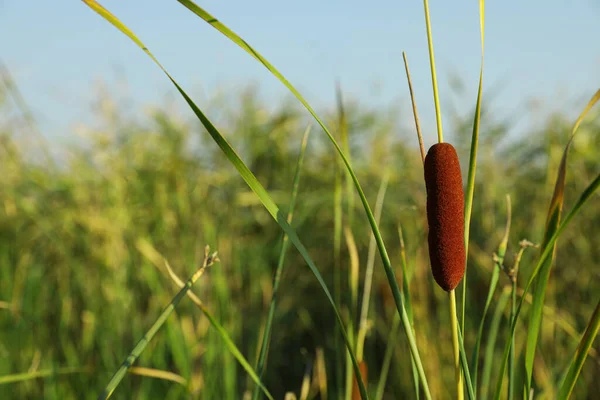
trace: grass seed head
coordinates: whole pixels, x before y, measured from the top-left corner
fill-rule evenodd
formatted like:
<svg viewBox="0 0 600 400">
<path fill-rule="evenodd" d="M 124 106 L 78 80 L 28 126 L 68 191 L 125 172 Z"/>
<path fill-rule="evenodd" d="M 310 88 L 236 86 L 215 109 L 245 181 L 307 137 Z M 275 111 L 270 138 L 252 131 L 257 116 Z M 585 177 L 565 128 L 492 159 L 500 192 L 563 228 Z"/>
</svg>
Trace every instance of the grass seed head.
<svg viewBox="0 0 600 400">
<path fill-rule="evenodd" d="M 430 148 L 425 159 L 424 169 L 427 194 L 427 213 L 429 229 L 428 239 L 430 260 L 434 279 L 443 290 L 450 291 L 454 289 L 462 279 L 465 271 L 464 218 L 464 195 L 459 160 L 455 149 L 450 143 L 437 143 Z"/>
</svg>

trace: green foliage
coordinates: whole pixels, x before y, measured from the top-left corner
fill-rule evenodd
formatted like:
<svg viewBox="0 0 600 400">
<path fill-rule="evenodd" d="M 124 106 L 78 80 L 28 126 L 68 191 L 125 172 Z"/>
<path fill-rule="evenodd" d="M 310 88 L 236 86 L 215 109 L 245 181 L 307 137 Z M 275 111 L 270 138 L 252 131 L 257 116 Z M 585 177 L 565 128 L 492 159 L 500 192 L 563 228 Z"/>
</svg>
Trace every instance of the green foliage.
<svg viewBox="0 0 600 400">
<path fill-rule="evenodd" d="M 219 252 L 220 260 L 192 289 L 248 360 L 255 361 L 268 312 L 281 246 L 281 231 L 197 122 L 184 121 L 160 106 L 140 120 L 127 120 L 115 103 L 113 115 L 99 115 L 102 123 L 86 128 L 84 141 L 60 148 L 56 162 L 38 160 L 27 120 L 11 118 L 19 114 L 6 99 L 0 108 L 0 398 L 96 398 L 115 370 L 177 292 L 157 261 L 165 257 L 180 276 L 188 276 L 202 263 L 206 243 Z M 511 228 L 504 262 L 509 266 L 522 238 L 542 243 L 547 210 L 572 121 L 556 114 L 527 137 L 510 137 L 511 125 L 490 114 L 483 103 L 477 174 L 469 246 L 469 282 L 464 334 L 467 355 L 477 341 L 481 317 L 489 306 L 497 313 L 482 328 L 481 380 L 496 382 L 508 335 L 507 278 L 501 274 L 491 305 L 484 302 L 495 265 L 492 256 L 502 240 L 506 218 L 505 194 L 510 194 L 512 206 Z M 399 280 L 409 274 L 413 325 L 433 399 L 445 399 L 454 382 L 453 359 L 449 326 L 446 296 L 435 286 L 428 267 L 425 226 L 425 199 L 421 162 L 412 131 L 403 131 L 395 116 L 385 110 L 368 110 L 348 100 L 344 103 L 352 163 L 371 204 L 388 165 L 392 165 L 380 228 L 391 249 L 397 249 L 398 225 L 403 224 L 405 266 L 400 251 L 389 251 Z M 595 195 L 558 240 L 555 259 L 543 302 L 565 322 L 543 317 L 531 379 L 536 398 L 553 398 L 572 389 L 572 398 L 586 398 L 600 391 L 600 384 L 595 377 L 600 361 L 592 343 L 597 324 L 599 246 L 600 212 Z M 185 384 L 138 374 L 126 376 L 117 390 L 123 398 L 240 398 L 255 387 L 208 319 L 185 298 L 138 359 L 138 366 L 176 374 Z M 346 367 L 335 363 L 335 317 L 315 279 L 298 253 L 289 251 L 281 279 L 264 383 L 275 398 L 283 398 L 285 391 L 298 391 L 307 366 L 312 364 L 317 349 L 324 348 L 330 399 L 341 394 L 333 372 Z M 221 108 L 224 131 L 246 164 L 279 205 L 289 205 L 301 135 L 309 121 L 295 106 L 285 105 L 270 111 L 254 91 L 233 94 L 230 109 Z M 311 136 L 294 215 L 295 228 L 329 287 L 334 287 L 334 191 L 337 161 L 321 132 Z M 373 393 L 386 353 L 391 358 L 384 398 L 414 397 L 414 380 L 406 338 L 398 332 L 395 345 L 388 353 L 388 339 L 396 312 L 382 268 L 375 268 L 364 357 L 369 367 L 369 393 Z M 596 115 L 583 124 L 571 145 L 564 195 L 565 210 L 569 210 L 598 172 L 600 118 Z M 364 216 L 357 211 L 351 225 L 364 275 L 371 230 Z M 451 127 L 461 160 L 468 160 L 472 113 Z M 349 308 L 349 252 L 342 242 L 340 251 L 341 309 Z M 520 264 L 519 282 L 527 282 L 540 254 L 526 252 Z M 516 356 L 524 354 L 525 327 L 521 320 L 516 332 Z M 517 369 L 517 398 L 526 377 Z M 575 340 L 563 327 L 565 323 L 580 334 Z M 328 120 L 336 121 L 336 111 L 324 110 Z M 527 299 L 522 314 L 530 313 Z M 482 394 L 475 378 L 474 391 Z M 591 320 L 589 332 L 579 340 Z"/>
</svg>

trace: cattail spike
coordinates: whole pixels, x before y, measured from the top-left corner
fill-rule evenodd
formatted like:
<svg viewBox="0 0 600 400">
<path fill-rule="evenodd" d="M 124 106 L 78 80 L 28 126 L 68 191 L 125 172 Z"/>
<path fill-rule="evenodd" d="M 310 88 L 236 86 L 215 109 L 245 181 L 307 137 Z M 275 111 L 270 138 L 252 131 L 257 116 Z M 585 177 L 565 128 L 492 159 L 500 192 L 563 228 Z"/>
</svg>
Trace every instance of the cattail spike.
<svg viewBox="0 0 600 400">
<path fill-rule="evenodd" d="M 443 290 L 450 291 L 454 289 L 462 279 L 465 271 L 466 258 L 464 240 L 464 195 L 459 160 L 455 149 L 450 143 L 437 143 L 430 148 L 425 159 L 424 169 L 427 194 L 427 213 L 429 229 L 428 239 L 430 260 L 434 279 Z"/>
</svg>

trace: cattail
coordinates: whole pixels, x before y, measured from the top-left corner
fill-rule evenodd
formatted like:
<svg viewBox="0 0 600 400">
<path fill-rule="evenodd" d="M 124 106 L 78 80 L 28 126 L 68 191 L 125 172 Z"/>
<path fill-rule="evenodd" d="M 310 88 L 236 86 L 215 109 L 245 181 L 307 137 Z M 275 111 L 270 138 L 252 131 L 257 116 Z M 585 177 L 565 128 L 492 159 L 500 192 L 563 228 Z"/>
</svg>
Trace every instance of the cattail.
<svg viewBox="0 0 600 400">
<path fill-rule="evenodd" d="M 425 159 L 424 167 L 427 196 L 427 213 L 429 229 L 428 237 L 430 261 L 434 278 L 440 287 L 446 291 L 452 291 L 462 280 L 465 270 L 464 219 L 464 195 L 459 160 L 455 149 L 450 143 L 437 143 L 430 148 Z"/>
</svg>

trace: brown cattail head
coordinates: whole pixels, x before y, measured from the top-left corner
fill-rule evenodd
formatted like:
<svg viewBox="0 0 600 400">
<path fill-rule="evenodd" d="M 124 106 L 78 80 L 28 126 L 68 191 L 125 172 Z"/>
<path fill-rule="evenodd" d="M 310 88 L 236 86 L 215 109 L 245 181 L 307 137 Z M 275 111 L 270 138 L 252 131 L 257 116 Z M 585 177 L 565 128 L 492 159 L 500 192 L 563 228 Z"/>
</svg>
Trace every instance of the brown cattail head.
<svg viewBox="0 0 600 400">
<path fill-rule="evenodd" d="M 430 261 L 434 278 L 440 287 L 446 291 L 452 291 L 462 279 L 465 271 L 464 218 L 464 195 L 459 160 L 455 149 L 450 143 L 437 143 L 430 148 L 425 159 L 424 167 L 427 196 L 427 213 L 429 229 L 428 237 Z"/>
</svg>

